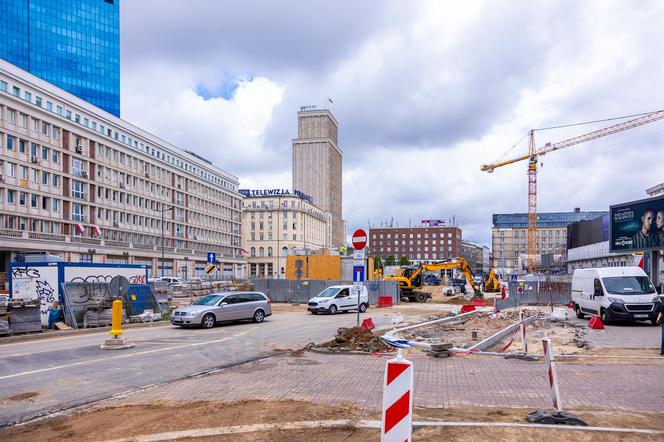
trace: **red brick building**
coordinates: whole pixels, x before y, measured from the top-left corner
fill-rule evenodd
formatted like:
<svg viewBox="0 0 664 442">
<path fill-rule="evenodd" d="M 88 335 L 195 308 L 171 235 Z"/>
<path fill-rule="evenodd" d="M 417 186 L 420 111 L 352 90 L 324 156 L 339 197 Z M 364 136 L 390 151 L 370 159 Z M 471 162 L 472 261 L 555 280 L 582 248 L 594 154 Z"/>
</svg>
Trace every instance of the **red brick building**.
<svg viewBox="0 0 664 442">
<path fill-rule="evenodd" d="M 459 227 L 404 227 L 370 228 L 369 233 L 368 252 L 369 256 L 378 256 L 384 260 L 391 255 L 397 260 L 404 255 L 410 260 L 439 260 L 461 256 L 462 231 Z"/>
</svg>

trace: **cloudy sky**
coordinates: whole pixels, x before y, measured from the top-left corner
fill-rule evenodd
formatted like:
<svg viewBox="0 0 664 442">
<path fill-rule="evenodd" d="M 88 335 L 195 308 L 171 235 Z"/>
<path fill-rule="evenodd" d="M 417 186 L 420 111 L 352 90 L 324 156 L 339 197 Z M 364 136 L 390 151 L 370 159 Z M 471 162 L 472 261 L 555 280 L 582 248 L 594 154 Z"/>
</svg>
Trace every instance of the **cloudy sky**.
<svg viewBox="0 0 664 442">
<path fill-rule="evenodd" d="M 350 229 L 393 221 L 403 227 L 429 218 L 446 220 L 455 216 L 465 238 L 490 245 L 491 214 L 527 211 L 526 162 L 504 167 L 491 174 L 479 171 L 481 165 L 527 152 L 527 130 L 664 109 L 664 1 L 472 1 L 464 2 L 392 1 L 190 0 L 186 1 L 126 0 L 121 3 L 122 117 L 181 147 L 196 151 L 240 178 L 241 188 L 291 187 L 291 140 L 297 136 L 297 111 L 302 104 L 330 108 L 339 122 L 343 165 L 343 213 Z M 645 189 L 664 181 L 664 120 L 544 156 L 538 180 L 538 211 L 607 210 L 608 205 L 646 197 Z M 597 124 L 535 133 L 538 147 L 602 127 Z"/>
</svg>

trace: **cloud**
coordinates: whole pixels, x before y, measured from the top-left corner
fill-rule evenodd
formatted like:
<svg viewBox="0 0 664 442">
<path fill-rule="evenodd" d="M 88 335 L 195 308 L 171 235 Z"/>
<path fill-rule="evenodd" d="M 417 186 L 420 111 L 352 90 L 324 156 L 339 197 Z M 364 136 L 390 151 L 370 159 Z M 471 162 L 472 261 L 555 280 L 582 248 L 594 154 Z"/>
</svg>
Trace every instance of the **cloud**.
<svg viewBox="0 0 664 442">
<path fill-rule="evenodd" d="M 499 169 L 491 175 L 478 171 L 481 164 L 527 152 L 527 139 L 512 147 L 531 129 L 637 113 L 661 108 L 664 79 L 663 45 L 660 26 L 664 19 L 664 5 L 653 0 L 634 4 L 626 1 L 474 2 L 462 5 L 437 2 L 246 2 L 235 4 L 200 0 L 180 5 L 145 0 L 122 3 L 122 117 L 184 148 L 194 150 L 239 177 L 243 186 L 290 187 L 291 140 L 297 136 L 297 109 L 306 104 L 326 105 L 328 96 L 335 101 L 330 106 L 340 125 L 340 146 L 344 153 L 344 215 L 350 228 L 397 218 L 402 226 L 427 218 L 456 218 L 466 238 L 490 244 L 491 214 L 527 210 L 526 163 L 522 162 Z M 664 168 L 656 158 L 664 140 L 662 121 L 544 156 L 538 184 L 539 211 L 606 210 L 610 204 L 644 197 L 644 189 L 664 180 Z M 600 124 L 536 132 L 537 146 L 595 130 Z"/>
</svg>

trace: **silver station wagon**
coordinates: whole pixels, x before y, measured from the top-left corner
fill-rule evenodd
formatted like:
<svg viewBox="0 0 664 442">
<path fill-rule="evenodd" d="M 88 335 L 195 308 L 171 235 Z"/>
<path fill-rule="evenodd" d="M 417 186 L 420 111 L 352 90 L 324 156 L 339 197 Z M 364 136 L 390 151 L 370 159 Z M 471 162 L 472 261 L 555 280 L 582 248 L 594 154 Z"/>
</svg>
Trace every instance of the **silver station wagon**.
<svg viewBox="0 0 664 442">
<path fill-rule="evenodd" d="M 220 322 L 228 321 L 249 320 L 259 323 L 272 314 L 271 301 L 263 292 L 220 292 L 205 296 L 191 305 L 178 308 L 172 312 L 171 321 L 173 325 L 184 326 L 200 326 L 204 328 L 211 328 Z"/>
</svg>

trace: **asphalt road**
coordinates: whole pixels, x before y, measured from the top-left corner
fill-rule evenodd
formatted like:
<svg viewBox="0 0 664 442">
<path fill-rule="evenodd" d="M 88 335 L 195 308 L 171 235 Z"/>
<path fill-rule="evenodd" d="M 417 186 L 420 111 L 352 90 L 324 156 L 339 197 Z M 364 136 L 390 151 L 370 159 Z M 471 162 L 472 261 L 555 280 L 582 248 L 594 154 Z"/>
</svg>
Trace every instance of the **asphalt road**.
<svg viewBox="0 0 664 442">
<path fill-rule="evenodd" d="M 274 313 L 261 324 L 248 322 L 218 326 L 213 329 L 181 329 L 169 325 L 125 330 L 124 336 L 136 346 L 126 350 L 102 350 L 98 347 L 109 335 L 105 332 L 5 344 L 0 346 L 0 426 L 7 425 L 155 384 L 165 383 L 203 372 L 273 355 L 281 350 L 301 348 L 309 342 L 323 342 L 332 338 L 338 327 L 355 325 L 356 313 L 339 314 L 335 316 L 321 315 L 313 316 L 303 312 Z M 372 317 L 378 328 L 389 326 L 389 317 L 370 309 L 363 317 Z"/>
</svg>

